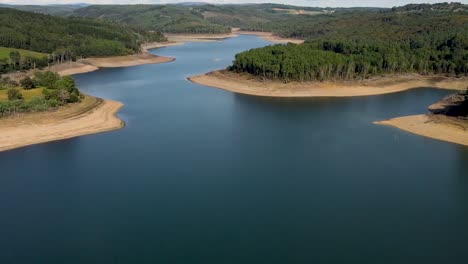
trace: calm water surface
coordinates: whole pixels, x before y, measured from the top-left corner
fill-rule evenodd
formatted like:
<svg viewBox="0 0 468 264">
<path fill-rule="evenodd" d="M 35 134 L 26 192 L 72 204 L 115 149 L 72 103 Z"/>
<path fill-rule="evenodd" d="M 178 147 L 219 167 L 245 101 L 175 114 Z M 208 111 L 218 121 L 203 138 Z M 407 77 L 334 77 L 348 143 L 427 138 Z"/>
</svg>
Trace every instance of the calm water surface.
<svg viewBox="0 0 468 264">
<path fill-rule="evenodd" d="M 468 148 L 413 135 L 394 128 L 374 125 L 372 121 L 425 112 L 426 106 L 450 92 L 431 89 L 424 89 L 373 97 L 310 99 L 274 99 L 250 97 L 189 83 L 185 77 L 228 66 L 237 52 L 269 44 L 254 36 L 244 36 L 215 43 L 194 43 L 153 51 L 158 54 L 178 58 L 173 63 L 104 70 L 76 76 L 82 90 L 90 94 L 124 102 L 125 106 L 120 114 L 127 124 L 123 130 L 33 146 L 0 153 L 0 264 L 67 263 L 396 263 L 468 263 Z"/>
</svg>

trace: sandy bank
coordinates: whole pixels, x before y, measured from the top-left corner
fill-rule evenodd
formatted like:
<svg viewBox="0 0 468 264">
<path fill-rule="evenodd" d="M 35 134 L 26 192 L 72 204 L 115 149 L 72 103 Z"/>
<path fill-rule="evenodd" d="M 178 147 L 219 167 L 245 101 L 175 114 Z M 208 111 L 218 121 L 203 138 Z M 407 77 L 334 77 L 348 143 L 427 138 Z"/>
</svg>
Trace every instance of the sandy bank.
<svg viewBox="0 0 468 264">
<path fill-rule="evenodd" d="M 468 121 L 464 120 L 460 120 L 442 115 L 415 115 L 411 116 L 399 117 L 384 121 L 374 122 L 376 124 L 392 126 L 406 131 L 415 134 L 435 139 L 468 146 Z"/>
<path fill-rule="evenodd" d="M 148 64 L 154 64 L 170 62 L 176 60 L 173 58 L 155 55 L 145 51 L 143 53 L 123 56 L 81 59 L 75 62 L 67 62 L 60 64 L 56 64 L 42 69 L 56 72 L 61 76 L 78 74 L 96 71 L 100 68 L 108 68 L 127 67 Z M 20 80 L 27 76 L 32 76 L 35 70 L 31 70 L 26 72 L 17 72 L 5 74 L 1 76 L 7 76 L 14 80 Z M 145 47 L 145 50 L 183 44 L 181 43 L 168 43 L 164 44 L 160 44 L 157 48 L 155 44 Z"/>
<path fill-rule="evenodd" d="M 141 45 L 142 50 L 146 52 L 153 49 L 168 47 L 182 45 L 185 43 L 172 41 L 168 41 L 166 42 L 158 42 L 146 43 Z"/>
<path fill-rule="evenodd" d="M 260 37 L 265 40 L 276 43 L 292 43 L 299 44 L 304 43 L 304 40 L 299 39 L 287 38 L 276 36 L 271 32 L 259 32 L 249 31 L 245 31 L 237 30 L 239 31 L 235 31 L 235 33 L 241 35 L 241 34 L 246 35 L 255 35 Z"/>
<path fill-rule="evenodd" d="M 100 68 L 109 68 L 126 67 L 142 65 L 147 64 L 153 64 L 169 62 L 176 59 L 162 56 L 158 56 L 147 52 L 143 52 L 143 53 L 124 56 L 107 57 L 99 58 L 90 58 L 78 60 L 77 62 L 72 62 L 54 65 L 48 68 L 48 70 L 54 71 L 61 75 L 70 75 L 91 72 L 99 69 Z"/>
<path fill-rule="evenodd" d="M 84 100 L 78 104 L 72 104 L 62 107 L 55 111 L 21 114 L 0 119 L 0 151 L 2 151 L 40 143 L 71 138 L 79 136 L 103 132 L 121 128 L 125 125 L 116 115 L 123 105 L 122 103 L 114 101 L 101 99 L 89 96 L 86 96 Z"/>
<path fill-rule="evenodd" d="M 239 36 L 240 35 L 255 35 L 260 37 L 268 41 L 276 43 L 290 43 L 288 42 L 299 44 L 304 42 L 304 40 L 288 38 L 283 38 L 275 35 L 271 32 L 266 32 L 244 31 L 240 30 L 237 28 L 233 28 L 231 34 L 166 34 L 166 36 L 170 41 L 175 42 L 209 42 L 225 40 L 225 39 Z"/>
<path fill-rule="evenodd" d="M 445 89 L 461 90 L 466 88 L 468 82 L 468 78 L 456 78 L 433 76 L 423 76 L 416 74 L 401 75 L 381 77 L 360 81 L 334 82 L 295 82 L 285 83 L 278 81 L 262 81 L 249 74 L 239 74 L 223 70 L 221 71 L 216 71 L 201 75 L 190 77 L 189 80 L 195 83 L 207 86 L 226 90 L 237 93 L 250 95 L 272 97 L 341 97 L 362 96 L 377 95 L 398 92 L 421 87 L 431 87 Z"/>
<path fill-rule="evenodd" d="M 229 38 L 236 37 L 239 35 L 232 33 L 228 34 L 166 34 L 166 36 L 169 40 L 169 41 L 177 43 L 192 42 L 209 42 L 220 41 Z"/>
<path fill-rule="evenodd" d="M 106 68 L 125 67 L 141 65 L 146 64 L 152 64 L 169 62 L 176 60 L 173 58 L 159 56 L 145 52 L 141 53 L 132 55 L 98 58 L 89 58 L 78 61 L 84 64 L 88 64 L 100 68 Z"/>
</svg>

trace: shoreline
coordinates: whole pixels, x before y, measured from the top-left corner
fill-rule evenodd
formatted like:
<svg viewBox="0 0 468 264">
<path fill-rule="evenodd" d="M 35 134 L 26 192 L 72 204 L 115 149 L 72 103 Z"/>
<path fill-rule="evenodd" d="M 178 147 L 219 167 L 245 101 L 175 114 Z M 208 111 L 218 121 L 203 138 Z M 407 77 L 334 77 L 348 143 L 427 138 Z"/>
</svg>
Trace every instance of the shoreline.
<svg viewBox="0 0 468 264">
<path fill-rule="evenodd" d="M 124 122 L 116 115 L 124 105 L 118 101 L 106 100 L 86 95 L 81 103 L 65 105 L 57 109 L 41 112 L 23 113 L 8 117 L 0 118 L 0 152 L 36 144 L 72 138 L 80 136 L 105 132 L 119 129 L 125 126 Z M 43 69 L 55 72 L 62 76 L 85 73 L 95 71 L 101 68 L 127 67 L 148 64 L 156 64 L 174 61 L 176 59 L 152 54 L 148 52 L 151 49 L 177 45 L 181 45 L 183 43 L 165 42 L 163 43 L 147 43 L 142 46 L 143 53 L 124 56 L 120 56 L 82 59 L 75 62 L 69 62 L 61 64 L 57 64 Z M 31 70 L 27 72 L 15 73 L 6 75 L 15 79 L 19 79 L 32 74 L 35 71 Z"/>
<path fill-rule="evenodd" d="M 461 145 L 468 146 L 468 120 L 461 120 L 443 115 L 434 115 L 423 114 L 419 115 L 405 116 L 382 121 L 377 121 L 373 123 L 379 125 L 391 126 L 413 134 L 447 142 L 449 142 Z"/>
<path fill-rule="evenodd" d="M 233 28 L 231 33 L 221 34 L 166 34 L 167 38 L 172 42 L 180 43 L 189 42 L 212 42 L 221 41 L 230 38 L 237 37 L 240 35 L 254 35 L 259 37 L 267 41 L 275 43 L 292 43 L 299 44 L 304 43 L 305 40 L 298 39 L 286 38 L 275 36 L 273 32 L 267 32 L 247 31 L 241 30 L 237 28 Z"/>
<path fill-rule="evenodd" d="M 301 44 L 305 42 L 305 40 L 299 39 L 290 38 L 286 38 L 274 35 L 274 33 L 272 32 L 265 32 L 247 31 L 240 30 L 236 31 L 233 31 L 240 35 L 254 35 L 259 37 L 265 40 L 275 43 L 288 43 Z"/>
<path fill-rule="evenodd" d="M 81 136 L 106 132 L 123 128 L 125 124 L 117 115 L 123 104 L 117 101 L 107 100 L 86 95 L 81 103 L 67 105 L 52 111 L 29 113 L 23 113 L 8 117 L 0 118 L 0 148 L 0 152 L 26 146 L 72 138 Z"/>
<path fill-rule="evenodd" d="M 221 34 L 165 34 L 166 36 L 169 40 L 171 42 L 183 44 L 186 42 L 212 42 L 221 41 L 229 38 L 236 37 L 239 35 L 233 33 Z"/>
<path fill-rule="evenodd" d="M 283 97 L 287 98 L 298 97 L 344 97 L 365 96 L 385 94 L 399 92 L 417 88 L 422 88 L 429 87 L 442 89 L 457 90 L 465 89 L 468 82 L 466 77 L 457 78 L 453 77 L 435 76 L 424 76 L 417 74 L 395 75 L 391 76 L 377 77 L 367 80 L 358 81 L 322 82 L 295 82 L 287 83 L 269 80 L 265 81 L 260 80 L 254 76 L 247 74 L 240 74 L 231 72 L 224 70 L 219 70 L 204 74 L 189 77 L 188 80 L 195 83 L 206 86 L 225 90 L 236 93 L 256 96 L 271 97 Z"/>
<path fill-rule="evenodd" d="M 122 56 L 107 57 L 97 58 L 88 58 L 79 60 L 75 62 L 69 62 L 67 63 L 54 65 L 45 69 L 57 72 L 60 76 L 67 75 L 71 75 L 92 72 L 97 70 L 101 68 L 112 68 L 127 67 L 143 65 L 148 64 L 156 64 L 170 62 L 176 60 L 173 58 L 155 55 L 145 51 L 144 53 Z"/>
<path fill-rule="evenodd" d="M 55 72 L 62 76 L 79 74 L 91 72 L 98 70 L 101 68 L 113 68 L 137 66 L 141 65 L 165 63 L 174 61 L 177 59 L 168 57 L 156 55 L 149 52 L 150 50 L 154 49 L 180 45 L 184 43 L 173 42 L 167 41 L 169 42 L 158 42 L 146 43 L 142 45 L 142 53 L 121 56 L 101 57 L 95 57 L 80 59 L 74 62 L 66 62 L 61 64 L 57 64 L 41 69 L 42 70 Z M 16 72 L 4 74 L 1 76 L 7 76 L 15 80 L 21 79 L 27 76 L 31 76 L 35 70 L 30 70 L 26 72 Z"/>
</svg>

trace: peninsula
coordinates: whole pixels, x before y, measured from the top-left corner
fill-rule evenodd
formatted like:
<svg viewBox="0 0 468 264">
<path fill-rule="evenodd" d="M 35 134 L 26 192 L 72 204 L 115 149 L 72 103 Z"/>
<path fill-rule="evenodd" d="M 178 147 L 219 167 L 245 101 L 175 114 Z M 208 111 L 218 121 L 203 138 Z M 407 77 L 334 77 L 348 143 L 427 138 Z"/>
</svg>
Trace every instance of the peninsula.
<svg viewBox="0 0 468 264">
<path fill-rule="evenodd" d="M 374 122 L 376 124 L 392 126 L 406 131 L 415 134 L 440 140 L 468 146 L 468 88 L 467 90 L 446 97 L 440 101 L 428 107 L 429 114 L 414 115 L 395 118 L 389 120 Z"/>
<path fill-rule="evenodd" d="M 461 78 L 437 76 L 424 76 L 416 74 L 392 75 L 361 80 L 345 81 L 328 81 L 320 82 L 316 81 L 302 82 L 291 82 L 287 83 L 273 80 L 263 80 L 255 77 L 249 74 L 242 74 L 224 70 L 220 70 L 201 75 L 189 77 L 188 79 L 195 83 L 211 87 L 218 88 L 237 93 L 249 95 L 269 97 L 347 97 L 377 95 L 404 91 L 411 89 L 432 87 L 442 89 L 457 90 L 461 90 L 465 88 L 468 81 L 466 77 Z"/>
<path fill-rule="evenodd" d="M 56 110 L 44 112 L 37 112 L 24 114 L 14 115 L 0 119 L 0 150 L 3 151 L 30 145 L 47 142 L 71 138 L 79 136 L 104 132 L 122 128 L 124 126 L 124 122 L 116 116 L 123 104 L 119 102 L 109 100 L 105 100 L 90 96 L 85 96 L 81 103 L 76 103 L 61 107 Z"/>
</svg>

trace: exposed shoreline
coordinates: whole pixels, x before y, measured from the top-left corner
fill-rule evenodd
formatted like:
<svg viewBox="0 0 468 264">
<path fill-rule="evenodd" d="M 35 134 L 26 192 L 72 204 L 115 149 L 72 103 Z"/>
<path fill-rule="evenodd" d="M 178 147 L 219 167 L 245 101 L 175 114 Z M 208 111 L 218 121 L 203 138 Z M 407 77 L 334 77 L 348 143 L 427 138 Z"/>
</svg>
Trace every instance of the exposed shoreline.
<svg viewBox="0 0 468 264">
<path fill-rule="evenodd" d="M 388 120 L 374 122 L 375 124 L 391 126 L 395 127 L 408 132 L 422 136 L 453 143 L 468 146 L 468 120 L 461 120 L 443 115 L 429 115 L 424 114 L 420 115 L 416 115 L 393 118 Z"/>
<path fill-rule="evenodd" d="M 80 103 L 67 105 L 53 111 L 49 111 L 32 113 L 23 113 L 8 117 L 0 118 L 0 152 L 3 151 L 26 146 L 36 144 L 65 139 L 119 129 L 124 126 L 124 122 L 116 116 L 118 112 L 123 106 L 122 103 L 114 101 L 101 99 L 90 96 L 85 96 L 85 99 Z M 167 57 L 155 55 L 148 52 L 148 50 L 158 48 L 176 45 L 180 45 L 182 43 L 167 42 L 163 43 L 149 43 L 142 45 L 142 53 L 133 55 L 82 59 L 75 62 L 70 62 L 54 65 L 45 69 L 56 72 L 60 75 L 70 75 L 91 72 L 102 68 L 127 67 L 148 64 L 155 64 L 173 61 L 176 59 Z M 33 71 L 29 71 L 24 73 L 15 73 L 9 76 L 15 79 L 19 79 L 28 75 L 32 75 Z"/>
<path fill-rule="evenodd" d="M 249 31 L 245 31 L 239 30 L 237 31 L 233 31 L 237 34 L 242 35 L 254 35 L 260 37 L 265 40 L 276 43 L 291 43 L 300 44 L 304 43 L 305 40 L 299 39 L 289 38 L 285 38 L 274 35 L 274 33 L 270 32 L 263 32 Z"/>
<path fill-rule="evenodd" d="M 397 75 L 373 78 L 368 80 L 358 81 L 324 82 L 295 82 L 287 83 L 269 80 L 263 81 L 249 74 L 240 74 L 222 70 L 220 71 L 215 71 L 205 74 L 189 77 L 188 80 L 198 84 L 242 94 L 267 97 L 342 97 L 365 96 L 385 94 L 399 92 L 411 89 L 425 87 L 430 87 L 442 89 L 459 90 L 465 89 L 468 82 L 467 77 L 458 78 L 439 76 L 424 76 L 417 74 Z"/>
<path fill-rule="evenodd" d="M 275 43 L 293 43 L 300 44 L 304 42 L 304 40 L 299 39 L 285 38 L 273 35 L 275 34 L 271 32 L 244 31 L 237 28 L 233 28 L 231 33 L 225 34 L 165 34 L 170 41 L 175 42 L 183 43 L 184 42 L 210 42 L 221 41 L 230 38 L 237 37 L 240 35 L 254 35 L 259 37 L 265 40 Z"/>
<path fill-rule="evenodd" d="M 142 45 L 142 52 L 137 54 L 128 55 L 122 56 L 100 57 L 89 58 L 77 60 L 76 62 L 67 62 L 60 64 L 56 64 L 45 68 L 42 70 L 47 70 L 55 72 L 62 76 L 86 73 L 95 71 L 101 68 L 109 68 L 128 67 L 149 64 L 157 64 L 175 61 L 175 58 L 161 56 L 150 53 L 149 50 L 166 47 L 180 45 L 184 43 L 173 42 L 170 41 L 166 42 L 160 42 L 146 43 Z M 34 70 L 30 70 L 26 72 L 22 72 L 8 73 L 1 76 L 8 76 L 14 80 L 18 80 L 33 74 Z"/>
<path fill-rule="evenodd" d="M 54 111 L 18 114 L 0 119 L 0 148 L 0 152 L 13 149 L 36 144 L 72 138 L 80 136 L 105 132 L 122 128 L 126 124 L 116 115 L 123 106 L 122 103 L 110 100 L 105 100 L 90 96 L 86 96 L 81 103 L 66 105 Z"/>
<path fill-rule="evenodd" d="M 170 62 L 176 59 L 162 56 L 155 55 L 145 51 L 143 53 L 124 56 L 120 56 L 97 58 L 88 58 L 79 60 L 76 62 L 72 62 L 61 64 L 54 65 L 46 69 L 56 72 L 60 75 L 71 75 L 85 73 L 95 71 L 101 68 L 111 68 L 126 67 L 142 65 L 149 64 L 154 64 Z"/>
</svg>

